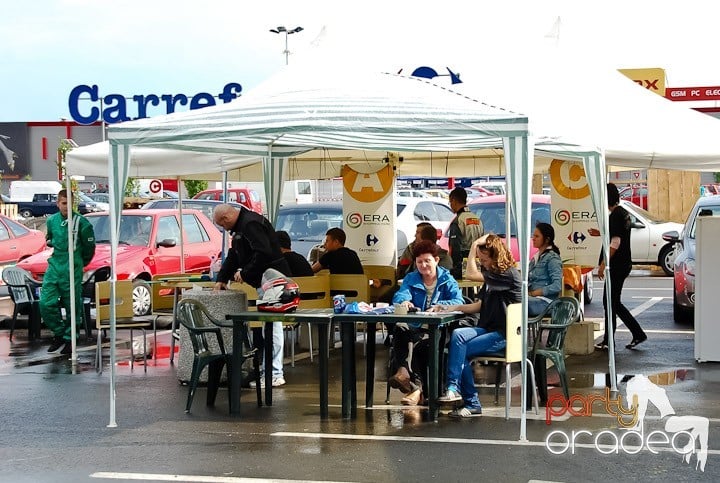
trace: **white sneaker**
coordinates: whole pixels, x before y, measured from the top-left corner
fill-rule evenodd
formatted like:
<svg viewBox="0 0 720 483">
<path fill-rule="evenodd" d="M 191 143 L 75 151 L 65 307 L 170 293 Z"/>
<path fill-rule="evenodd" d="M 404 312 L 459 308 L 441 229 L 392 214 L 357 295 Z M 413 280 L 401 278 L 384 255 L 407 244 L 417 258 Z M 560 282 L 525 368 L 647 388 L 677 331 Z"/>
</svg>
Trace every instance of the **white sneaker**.
<svg viewBox="0 0 720 483">
<path fill-rule="evenodd" d="M 286 382 L 284 378 L 280 376 L 273 376 L 272 381 L 272 387 L 278 387 L 286 384 Z M 261 378 L 261 388 L 265 388 L 265 379 L 263 375 Z M 251 388 L 256 388 L 256 382 L 253 380 L 254 381 L 250 381 L 249 386 Z"/>
</svg>

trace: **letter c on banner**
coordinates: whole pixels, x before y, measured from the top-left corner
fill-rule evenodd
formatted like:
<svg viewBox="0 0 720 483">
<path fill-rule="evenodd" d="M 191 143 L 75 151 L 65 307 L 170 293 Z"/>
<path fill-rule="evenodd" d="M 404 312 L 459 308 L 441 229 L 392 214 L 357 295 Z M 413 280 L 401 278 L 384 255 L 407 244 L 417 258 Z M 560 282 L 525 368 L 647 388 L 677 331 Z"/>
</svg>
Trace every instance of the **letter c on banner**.
<svg viewBox="0 0 720 483">
<path fill-rule="evenodd" d="M 584 184 L 577 186 L 581 179 L 585 179 L 585 173 L 581 164 L 576 162 L 569 162 L 553 159 L 550 165 L 549 171 L 551 182 L 558 194 L 564 198 L 573 200 L 585 198 L 590 195 L 590 189 L 586 179 L 584 180 Z"/>
<path fill-rule="evenodd" d="M 362 203 L 370 203 L 378 201 L 386 197 L 393 186 L 394 178 L 391 166 L 387 166 L 374 173 L 361 173 L 356 171 L 347 165 L 344 165 L 341 170 L 345 192 L 355 200 Z"/>
</svg>

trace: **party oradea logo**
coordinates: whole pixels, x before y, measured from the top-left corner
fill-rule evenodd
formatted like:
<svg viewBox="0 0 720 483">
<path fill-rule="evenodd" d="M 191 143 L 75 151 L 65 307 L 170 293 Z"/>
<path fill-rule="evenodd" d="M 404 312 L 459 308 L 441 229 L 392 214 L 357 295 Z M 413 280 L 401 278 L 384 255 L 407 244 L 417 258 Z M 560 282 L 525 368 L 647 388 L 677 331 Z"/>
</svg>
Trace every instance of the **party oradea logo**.
<svg viewBox="0 0 720 483">
<path fill-rule="evenodd" d="M 642 374 L 631 378 L 627 381 L 624 405 L 622 396 L 612 397 L 608 387 L 604 394 L 574 395 L 567 399 L 562 395 L 549 396 L 546 411 L 546 424 L 551 425 L 552 418 L 568 414 L 572 416 L 592 416 L 594 412 L 604 412 L 615 417 L 618 424 L 618 431 L 604 430 L 594 433 L 588 430 L 555 430 L 546 435 L 545 444 L 548 451 L 557 455 L 569 453 L 574 455 L 576 448 L 594 447 L 600 453 L 608 455 L 621 453 L 632 455 L 645 451 L 655 454 L 669 451 L 680 455 L 685 463 L 690 463 L 694 454 L 696 458 L 696 468 L 704 472 L 708 454 L 709 418 L 695 416 L 678 416 L 669 401 L 665 389 L 655 384 Z M 660 421 L 654 425 L 644 420 L 650 403 L 660 412 Z M 652 429 L 655 425 L 659 426 L 664 423 L 662 429 Z"/>
</svg>

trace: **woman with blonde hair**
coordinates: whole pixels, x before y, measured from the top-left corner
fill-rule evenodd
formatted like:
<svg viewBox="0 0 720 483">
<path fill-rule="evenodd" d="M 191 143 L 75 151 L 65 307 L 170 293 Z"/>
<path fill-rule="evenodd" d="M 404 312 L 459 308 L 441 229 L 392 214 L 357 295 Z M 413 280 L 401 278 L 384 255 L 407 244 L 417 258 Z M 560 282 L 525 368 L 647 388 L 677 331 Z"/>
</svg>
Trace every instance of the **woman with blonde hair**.
<svg viewBox="0 0 720 483">
<path fill-rule="evenodd" d="M 478 314 L 472 321 L 476 321 L 475 327 L 461 327 L 454 330 L 450 338 L 447 371 L 447 390 L 437 401 L 442 404 L 456 404 L 462 401 L 464 406 L 451 412 L 449 416 L 464 418 L 476 416 L 482 414 L 482 409 L 474 383 L 474 376 L 470 361 L 475 357 L 481 354 L 503 351 L 506 345 L 505 333 L 507 305 L 521 301 L 522 294 L 520 273 L 515 267 L 515 260 L 501 237 L 491 234 L 480 238 L 477 248 L 477 256 L 484 281 L 476 302 L 470 304 L 437 306 L 433 307 L 433 311 L 458 310 L 468 314 Z"/>
</svg>

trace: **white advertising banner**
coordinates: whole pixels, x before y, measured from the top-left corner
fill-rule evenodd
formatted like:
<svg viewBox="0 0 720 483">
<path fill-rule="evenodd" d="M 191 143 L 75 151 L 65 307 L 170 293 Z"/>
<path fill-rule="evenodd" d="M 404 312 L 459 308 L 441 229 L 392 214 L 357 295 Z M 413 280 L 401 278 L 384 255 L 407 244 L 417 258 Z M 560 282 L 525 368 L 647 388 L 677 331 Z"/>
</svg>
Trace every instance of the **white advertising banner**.
<svg viewBox="0 0 720 483">
<path fill-rule="evenodd" d="M 343 189 L 343 206 L 344 230 L 347 236 L 346 246 L 356 251 L 363 264 L 384 265 L 394 265 L 396 257 L 395 202 L 395 187 L 394 169 L 389 165 L 376 172 L 362 174 L 346 165 L 342 167 Z"/>
<path fill-rule="evenodd" d="M 590 236 L 588 232 L 589 228 L 597 228 L 597 217 L 591 201 L 589 185 L 581 162 L 564 161 L 555 159 L 551 163 L 550 167 L 552 223 L 556 234 L 556 243 L 560 250 L 563 263 L 588 267 L 593 267 L 597 265 L 601 247 L 601 238 Z"/>
</svg>

